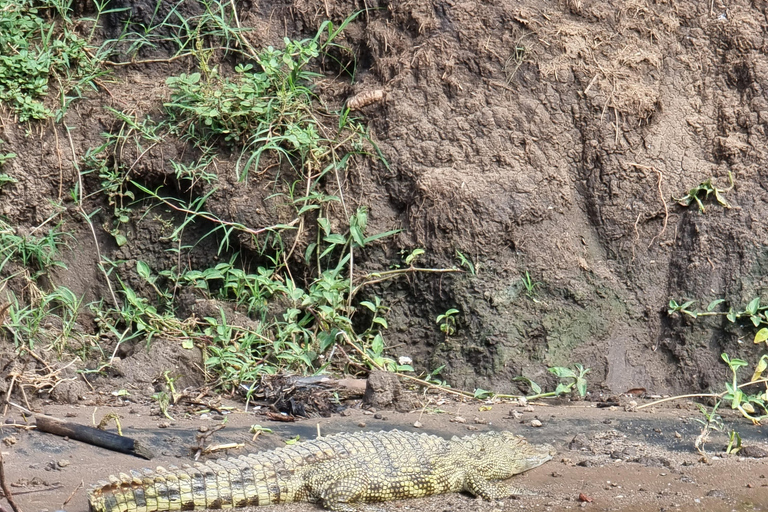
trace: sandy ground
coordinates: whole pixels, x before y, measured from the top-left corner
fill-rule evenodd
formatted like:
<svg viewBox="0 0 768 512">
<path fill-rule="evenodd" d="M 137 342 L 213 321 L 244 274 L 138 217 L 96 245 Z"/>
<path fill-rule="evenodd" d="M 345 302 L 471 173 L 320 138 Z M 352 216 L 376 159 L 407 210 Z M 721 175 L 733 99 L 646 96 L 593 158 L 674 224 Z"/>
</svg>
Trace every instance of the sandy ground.
<svg viewBox="0 0 768 512">
<path fill-rule="evenodd" d="M 535 443 L 546 442 L 554 444 L 559 452 L 553 461 L 513 479 L 515 485 L 534 491 L 536 495 L 490 503 L 462 495 L 448 495 L 376 505 L 380 511 L 417 510 L 428 512 L 460 510 L 498 511 L 506 510 L 553 511 L 575 509 L 637 511 L 705 510 L 715 512 L 768 510 L 768 465 L 763 458 L 718 456 L 728 439 L 725 434 L 715 433 L 707 446 L 709 458 L 705 463 L 692 447 L 700 430 L 698 410 L 691 403 L 676 403 L 629 413 L 620 408 L 599 408 L 588 402 L 521 407 L 511 404 L 496 404 L 486 411 L 480 403 L 462 403 L 447 399 L 426 410 L 406 413 L 383 411 L 373 413 L 352 407 L 344 415 L 286 423 L 270 421 L 262 415 L 242 412 L 242 404 L 230 403 L 238 408 L 226 415 L 226 427 L 212 435 L 212 443 L 238 442 L 246 445 L 240 450 L 231 450 L 229 454 L 270 449 L 295 436 L 309 439 L 320 433 L 400 428 L 413 430 L 416 420 L 423 426 L 418 430 L 447 436 L 494 429 L 515 431 Z M 63 510 L 70 512 L 87 511 L 86 488 L 109 474 L 133 468 L 178 464 L 191 460 L 191 448 L 201 427 L 211 428 L 222 421 L 221 415 L 189 415 L 176 410 L 173 423 L 150 414 L 148 406 L 129 403 L 116 407 L 77 406 L 50 405 L 43 412 L 85 425 L 111 411 L 120 415 L 124 433 L 150 446 L 157 456 L 150 462 L 40 432 L 5 427 L 2 431 L 6 476 L 18 503 L 24 512 Z M 768 428 L 726 417 L 726 425 L 738 427 L 746 447 L 765 448 Z M 280 505 L 283 512 L 320 510 L 312 504 Z M 253 424 L 271 427 L 275 433 L 253 437 L 248 431 Z M 543 424 L 539 427 L 530 426 L 534 418 Z M 21 421 L 20 415 L 9 414 L 9 418 Z"/>
</svg>

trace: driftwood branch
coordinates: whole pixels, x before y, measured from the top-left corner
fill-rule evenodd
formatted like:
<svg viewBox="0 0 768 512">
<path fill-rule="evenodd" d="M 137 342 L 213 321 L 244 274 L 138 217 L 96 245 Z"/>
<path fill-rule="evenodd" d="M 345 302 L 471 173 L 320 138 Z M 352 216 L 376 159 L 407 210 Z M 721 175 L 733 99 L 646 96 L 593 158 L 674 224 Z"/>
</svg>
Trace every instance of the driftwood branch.
<svg viewBox="0 0 768 512">
<path fill-rule="evenodd" d="M 67 437 L 96 446 L 102 447 L 107 449 L 140 457 L 148 460 L 154 457 L 151 451 L 134 439 L 118 435 L 91 427 L 58 419 L 50 416 L 39 415 L 35 417 L 37 429 L 41 431 Z"/>
</svg>

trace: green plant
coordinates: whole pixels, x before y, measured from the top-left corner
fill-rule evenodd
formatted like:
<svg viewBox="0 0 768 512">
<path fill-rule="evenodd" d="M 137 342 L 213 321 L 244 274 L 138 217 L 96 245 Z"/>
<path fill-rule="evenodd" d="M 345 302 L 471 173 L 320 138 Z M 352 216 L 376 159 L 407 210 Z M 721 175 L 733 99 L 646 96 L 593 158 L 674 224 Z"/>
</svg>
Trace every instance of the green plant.
<svg viewBox="0 0 768 512">
<path fill-rule="evenodd" d="M 3 186 L 10 183 L 15 183 L 19 181 L 5 173 L 0 173 L 0 190 L 2 190 Z M 16 157 L 16 153 L 8 153 L 4 154 L 0 153 L 0 168 L 2 168 L 6 161 Z M 5 142 L 0 138 L 0 145 Z"/>
<path fill-rule="evenodd" d="M 13 228 L 10 224 L 0 220 L 0 272 L 10 260 L 16 261 L 27 269 L 38 271 L 31 276 L 33 280 L 53 266 L 65 267 L 63 263 L 57 259 L 60 247 L 66 245 L 64 238 L 71 235 L 61 232 L 58 225 L 49 229 L 45 235 L 37 236 L 30 234 L 19 234 L 17 229 Z"/>
<path fill-rule="evenodd" d="M 729 442 L 725 450 L 727 454 L 731 454 L 736 455 L 742 448 L 742 442 L 740 434 L 734 430 L 729 431 Z"/>
<path fill-rule="evenodd" d="M 722 417 L 716 412 L 721 403 L 718 399 L 710 412 L 707 408 L 700 404 L 697 405 L 705 420 L 698 418 L 694 418 L 694 420 L 702 425 L 701 431 L 694 442 L 694 447 L 700 455 L 705 456 L 704 446 L 708 440 L 712 431 L 721 431 L 725 428 Z"/>
<path fill-rule="evenodd" d="M 456 316 L 460 311 L 456 309 L 450 309 L 437 317 L 436 322 L 440 327 L 440 331 L 444 333 L 446 336 L 450 336 L 456 333 Z"/>
<path fill-rule="evenodd" d="M 206 145 L 215 138 L 243 149 L 237 164 L 239 177 L 244 180 L 251 170 L 257 170 L 264 152 L 270 152 L 291 162 L 298 161 L 298 168 L 308 175 L 325 173 L 337 166 L 339 161 L 336 154 L 340 145 L 350 141 L 358 152 L 368 139 L 364 129 L 345 114 L 340 119 L 337 136 L 333 138 L 323 136 L 329 127 L 322 127 L 314 114 L 313 82 L 320 75 L 307 69 L 307 65 L 331 45 L 341 29 L 357 15 L 352 15 L 337 30 L 328 22 L 323 23 L 315 38 L 295 41 L 285 37 L 283 50 L 270 47 L 252 57 L 256 62 L 237 65 L 235 79 L 222 76 L 217 68 L 208 66 L 208 53 L 198 53 L 201 71 L 169 78 L 167 82 L 172 92 L 171 99 L 166 105 L 169 120 L 177 132 L 199 145 Z M 325 42 L 320 40 L 326 34 Z"/>
<path fill-rule="evenodd" d="M 54 116 L 54 111 L 43 103 L 42 98 L 48 94 L 51 81 L 58 82 L 62 97 L 62 108 L 66 108 L 68 90 L 78 91 L 82 85 L 89 84 L 101 73 L 100 64 L 88 50 L 88 41 L 80 36 L 68 16 L 69 2 L 50 0 L 40 2 L 0 0 L 0 102 L 7 104 L 18 116 L 20 122 L 44 119 Z M 53 11 L 58 18 L 51 15 L 44 15 L 42 11 Z"/>
<path fill-rule="evenodd" d="M 467 269 L 471 275 L 476 275 L 476 270 L 475 266 L 471 260 L 465 256 L 462 252 L 457 249 L 455 252 L 456 256 L 459 260 L 461 266 Z"/>
<path fill-rule="evenodd" d="M 681 301 L 679 302 L 673 299 L 669 301 L 667 313 L 671 316 L 677 313 L 684 314 L 694 319 L 711 316 L 725 316 L 728 321 L 732 323 L 736 323 L 743 319 L 749 320 L 755 328 L 764 325 L 768 325 L 768 305 L 761 305 L 761 297 L 755 297 L 742 309 L 735 309 L 731 307 L 726 311 L 714 311 L 718 306 L 726 301 L 723 299 L 716 299 L 709 303 L 705 311 L 696 310 L 691 308 L 696 302 L 695 300 Z"/>
<path fill-rule="evenodd" d="M 5 173 L 0 173 L 0 191 L 6 185 L 10 183 L 15 183 L 19 181 Z"/>
<path fill-rule="evenodd" d="M 587 390 L 587 381 L 586 376 L 591 370 L 578 363 L 575 363 L 572 368 L 564 367 L 551 367 L 547 370 L 560 380 L 554 392 L 542 392 L 542 387 L 529 378 L 522 376 L 515 377 L 513 381 L 523 382 L 528 385 L 533 393 L 526 398 L 531 399 L 565 395 L 576 391 L 580 397 L 585 397 Z"/>
<path fill-rule="evenodd" d="M 533 300 L 536 301 L 537 289 L 542 283 L 533 280 L 532 276 L 531 276 L 527 270 L 522 275 L 522 279 L 523 285 L 526 291 L 526 295 Z"/>
<path fill-rule="evenodd" d="M 725 208 L 730 208 L 730 206 L 722 195 L 734 188 L 734 182 L 732 174 L 729 170 L 728 174 L 730 186 L 725 189 L 718 188 L 712 184 L 712 178 L 711 178 L 689 190 L 687 194 L 679 199 L 673 198 L 679 204 L 686 207 L 696 202 L 701 213 L 705 213 L 705 208 L 703 201 L 707 200 L 710 196 L 714 196 L 717 203 Z"/>
<path fill-rule="evenodd" d="M 750 419 L 753 423 L 757 423 L 768 416 L 768 410 L 766 403 L 768 400 L 768 390 L 760 394 L 748 394 L 743 391 L 743 385 L 739 385 L 737 377 L 738 370 L 743 367 L 748 366 L 748 362 L 742 359 L 729 357 L 727 353 L 723 353 L 721 356 L 728 366 L 732 373 L 732 377 L 731 382 L 725 382 L 726 392 L 722 394 L 722 399 L 731 401 L 731 408 L 740 412 L 745 418 Z M 768 362 L 768 355 L 764 355 L 761 359 L 750 383 L 756 383 L 760 378 Z M 762 415 L 756 416 L 758 409 L 762 410 Z M 762 366 L 763 370 L 759 370 Z"/>
</svg>

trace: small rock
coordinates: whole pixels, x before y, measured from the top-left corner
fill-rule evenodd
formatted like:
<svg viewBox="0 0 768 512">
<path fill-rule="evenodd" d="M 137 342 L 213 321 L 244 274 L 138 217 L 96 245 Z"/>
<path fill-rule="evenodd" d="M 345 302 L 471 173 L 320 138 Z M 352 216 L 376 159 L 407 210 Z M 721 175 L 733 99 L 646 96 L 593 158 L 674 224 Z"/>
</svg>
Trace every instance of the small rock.
<svg viewBox="0 0 768 512">
<path fill-rule="evenodd" d="M 521 418 L 522 417 L 522 413 L 516 410 L 512 410 L 511 412 L 510 410 L 510 417 L 511 417 L 516 420 Z"/>
<path fill-rule="evenodd" d="M 754 458 L 764 458 L 768 457 L 768 450 L 758 445 L 748 445 L 743 447 L 739 452 L 739 456 Z"/>
<path fill-rule="evenodd" d="M 467 425 L 466 428 L 467 430 L 472 431 L 479 431 L 479 429 L 477 426 L 471 425 Z"/>
<path fill-rule="evenodd" d="M 589 459 L 585 459 L 576 464 L 577 466 L 584 467 L 592 467 L 596 465 L 597 464 L 593 461 Z"/>
<path fill-rule="evenodd" d="M 564 476 L 562 475 L 564 474 L 554 471 L 551 474 L 552 477 L 557 478 Z"/>
<path fill-rule="evenodd" d="M 517 400 L 519 406 L 522 407 L 526 407 L 528 404 L 528 400 L 524 397 L 520 396 Z"/>
<path fill-rule="evenodd" d="M 357 424 L 358 426 L 358 427 L 362 428 L 366 427 L 366 422 L 365 422 L 362 421 Z"/>
<path fill-rule="evenodd" d="M 535 419 L 531 421 L 530 425 L 537 428 L 540 427 L 542 427 L 542 422 L 540 421 L 541 420 Z"/>
<path fill-rule="evenodd" d="M 375 415 L 374 413 L 374 418 L 379 420 L 383 418 L 382 414 L 378 413 L 376 413 Z"/>
<path fill-rule="evenodd" d="M 343 409 L 340 413 L 341 416 L 347 417 L 351 415 L 352 413 L 353 412 L 349 409 Z"/>
<path fill-rule="evenodd" d="M 369 410 L 362 410 L 362 413 L 365 415 L 369 415 L 369 416 L 374 414 L 375 413 Z"/>
<path fill-rule="evenodd" d="M 675 438 L 679 439 L 683 437 L 682 436 L 679 432 L 676 431 L 674 434 Z"/>
<path fill-rule="evenodd" d="M 479 417 L 475 417 L 472 421 L 476 424 L 488 424 L 488 420 Z"/>
<path fill-rule="evenodd" d="M 16 423 L 14 418 L 10 417 L 9 417 L 5 420 L 5 424 L 14 424 Z"/>
<path fill-rule="evenodd" d="M 222 415 L 217 414 L 212 417 L 213 420 L 220 421 L 222 421 L 226 418 Z"/>
<path fill-rule="evenodd" d="M 204 426 L 200 426 L 198 429 L 199 432 L 204 433 L 209 431 L 209 428 L 207 426 L 203 425 Z"/>
<path fill-rule="evenodd" d="M 169 422 L 162 422 L 158 424 L 158 428 L 168 428 L 171 426 Z"/>
<path fill-rule="evenodd" d="M 706 496 L 711 497 L 721 498 L 724 499 L 726 498 L 726 493 L 721 490 L 714 489 L 709 491 L 706 494 Z"/>
<path fill-rule="evenodd" d="M 632 400 L 625 404 L 624 409 L 627 412 L 636 412 L 637 408 L 637 404 L 638 405 L 636 401 Z"/>
<path fill-rule="evenodd" d="M 16 437 L 11 435 L 6 437 L 2 439 L 2 442 L 7 446 L 11 446 L 17 443 L 17 441 L 18 441 Z"/>
<path fill-rule="evenodd" d="M 466 423 L 466 419 L 460 416 L 456 416 L 449 421 L 462 424 Z"/>
<path fill-rule="evenodd" d="M 63 468 L 68 466 L 70 463 L 68 460 L 64 459 L 57 461 L 57 465 L 59 468 Z"/>
<path fill-rule="evenodd" d="M 579 433 L 572 439 L 568 446 L 570 450 L 579 451 L 591 450 L 591 443 L 585 434 Z"/>
<path fill-rule="evenodd" d="M 422 428 L 423 425 L 422 424 L 420 421 L 417 421 L 413 423 L 413 427 L 416 428 Z"/>
<path fill-rule="evenodd" d="M 535 410 L 533 406 L 529 405 L 523 408 L 524 413 L 525 412 L 534 412 Z"/>
<path fill-rule="evenodd" d="M 623 455 L 628 458 L 635 457 L 637 456 L 637 449 L 633 447 L 626 447 L 622 452 Z"/>
</svg>

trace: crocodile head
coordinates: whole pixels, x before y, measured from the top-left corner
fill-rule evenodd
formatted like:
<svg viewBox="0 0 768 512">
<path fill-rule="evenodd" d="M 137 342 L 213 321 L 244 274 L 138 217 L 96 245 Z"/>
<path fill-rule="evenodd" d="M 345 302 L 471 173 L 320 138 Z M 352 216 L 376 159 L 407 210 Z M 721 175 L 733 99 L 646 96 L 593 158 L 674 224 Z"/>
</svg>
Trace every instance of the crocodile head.
<svg viewBox="0 0 768 512">
<path fill-rule="evenodd" d="M 547 444 L 539 445 L 530 444 L 525 439 L 510 432 L 490 432 L 463 439 L 464 445 L 469 452 L 469 461 L 484 477 L 492 479 L 505 479 L 539 466 L 552 459 L 556 452 L 553 446 Z"/>
</svg>

